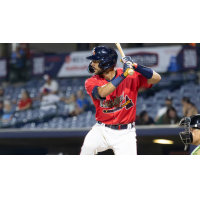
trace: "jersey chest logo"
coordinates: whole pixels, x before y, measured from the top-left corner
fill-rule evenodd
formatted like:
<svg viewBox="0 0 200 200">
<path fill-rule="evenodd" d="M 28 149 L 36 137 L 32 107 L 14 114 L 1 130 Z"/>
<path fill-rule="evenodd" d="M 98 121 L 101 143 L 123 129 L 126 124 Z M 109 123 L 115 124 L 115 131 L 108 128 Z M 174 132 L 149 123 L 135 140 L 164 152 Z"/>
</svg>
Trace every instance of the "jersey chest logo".
<svg viewBox="0 0 200 200">
<path fill-rule="evenodd" d="M 114 99 L 107 101 L 108 100 L 102 101 L 101 100 L 100 106 L 104 108 L 112 108 L 114 109 L 107 110 L 103 110 L 103 113 L 107 113 L 107 114 L 116 112 L 124 108 L 127 110 L 134 106 L 133 102 L 132 101 L 127 95 L 124 98 L 124 91 L 123 94 L 119 97 L 115 97 Z"/>
</svg>

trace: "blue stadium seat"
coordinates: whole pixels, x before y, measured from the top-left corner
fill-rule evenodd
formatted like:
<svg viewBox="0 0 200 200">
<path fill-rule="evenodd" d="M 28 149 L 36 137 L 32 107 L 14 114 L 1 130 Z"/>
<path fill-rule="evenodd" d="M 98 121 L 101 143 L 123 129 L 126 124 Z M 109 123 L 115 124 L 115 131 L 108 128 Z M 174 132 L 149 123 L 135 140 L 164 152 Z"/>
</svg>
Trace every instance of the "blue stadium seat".
<svg viewBox="0 0 200 200">
<path fill-rule="evenodd" d="M 56 117 L 52 119 L 51 122 L 52 123 L 57 123 L 64 122 L 64 119 L 61 117 Z"/>
<path fill-rule="evenodd" d="M 187 81 L 195 81 L 195 80 L 197 77 L 198 76 L 194 73 L 187 73 L 186 75 Z"/>
<path fill-rule="evenodd" d="M 172 81 L 183 81 L 184 79 L 184 78 L 183 74 L 173 74 L 169 76 L 169 80 Z"/>
<path fill-rule="evenodd" d="M 55 123 L 49 122 L 49 128 L 57 128 L 57 125 L 59 124 Z"/>
<path fill-rule="evenodd" d="M 177 110 L 177 115 L 182 118 L 183 116 L 183 114 L 182 110 Z"/>
<path fill-rule="evenodd" d="M 138 97 L 137 99 L 137 103 L 143 103 L 144 102 L 144 98 L 142 97 Z"/>
<path fill-rule="evenodd" d="M 40 123 L 35 127 L 38 129 L 42 129 L 44 127 L 44 123 Z"/>
<path fill-rule="evenodd" d="M 39 107 L 41 105 L 41 101 L 39 100 L 35 100 L 37 101 L 33 101 L 32 105 L 33 109 L 35 107 Z"/>
<path fill-rule="evenodd" d="M 46 122 L 43 124 L 43 129 L 49 129 L 50 127 L 49 128 L 49 124 L 50 123 Z"/>
<path fill-rule="evenodd" d="M 36 124 L 34 123 L 28 123 L 26 124 L 21 128 L 26 129 L 35 129 L 36 128 Z"/>
<path fill-rule="evenodd" d="M 170 86 L 171 82 L 170 83 L 169 77 L 162 76 L 162 78 L 160 82 L 154 85 L 157 86 L 161 86 L 159 87 L 166 86 Z"/>
<path fill-rule="evenodd" d="M 71 126 L 71 122 L 66 122 L 63 124 L 63 128 L 70 128 Z"/>
<path fill-rule="evenodd" d="M 149 117 L 151 117 L 154 121 L 157 116 L 157 112 L 150 112 L 148 113 Z"/>
<path fill-rule="evenodd" d="M 175 107 L 182 107 L 182 106 L 181 102 L 175 102 L 173 101 L 172 105 Z"/>
</svg>

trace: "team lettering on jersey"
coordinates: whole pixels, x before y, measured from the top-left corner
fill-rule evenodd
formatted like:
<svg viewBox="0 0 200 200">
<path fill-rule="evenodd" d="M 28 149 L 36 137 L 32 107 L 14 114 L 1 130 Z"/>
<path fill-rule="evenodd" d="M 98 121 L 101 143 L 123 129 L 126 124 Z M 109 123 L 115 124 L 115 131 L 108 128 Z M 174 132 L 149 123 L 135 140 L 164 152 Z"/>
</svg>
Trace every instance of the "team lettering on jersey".
<svg viewBox="0 0 200 200">
<path fill-rule="evenodd" d="M 87 92 L 90 96 L 91 97 L 96 108 L 96 120 L 109 125 L 114 124 L 127 124 L 135 122 L 136 114 L 136 104 L 138 92 L 138 89 L 142 87 L 151 88 L 153 84 L 148 84 L 146 78 L 137 72 L 135 72 L 133 76 L 130 76 L 125 79 L 113 92 L 104 99 L 100 100 L 98 99 L 94 99 L 92 92 L 93 92 L 94 87 L 98 86 L 99 87 L 103 87 L 108 84 L 108 81 L 98 75 L 95 75 L 87 80 L 85 84 L 85 85 Z M 116 78 L 120 76 L 123 72 L 123 69 L 119 68 L 115 70 L 117 71 L 116 75 Z"/>
<path fill-rule="evenodd" d="M 134 106 L 134 104 L 131 99 L 130 99 L 127 94 L 124 98 L 124 93 L 123 91 L 122 95 L 114 97 L 113 96 L 111 100 L 105 100 L 100 102 L 100 107 L 105 108 L 113 108 L 114 106 L 114 109 L 107 110 L 103 110 L 103 113 L 113 113 L 118 111 L 124 108 L 127 110 Z"/>
</svg>

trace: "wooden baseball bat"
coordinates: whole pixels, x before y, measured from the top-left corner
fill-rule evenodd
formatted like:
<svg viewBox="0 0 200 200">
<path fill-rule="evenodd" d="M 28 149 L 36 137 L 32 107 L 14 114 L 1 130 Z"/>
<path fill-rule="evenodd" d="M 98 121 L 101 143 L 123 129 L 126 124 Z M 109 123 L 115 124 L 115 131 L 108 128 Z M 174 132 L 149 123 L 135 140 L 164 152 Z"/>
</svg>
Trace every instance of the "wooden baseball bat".
<svg viewBox="0 0 200 200">
<path fill-rule="evenodd" d="M 121 43 L 115 43 L 123 59 L 124 56 L 125 58 L 125 55 L 120 44 Z M 134 74 L 134 70 L 133 69 L 129 69 L 128 73 L 130 74 L 128 75 L 133 75 Z"/>
</svg>

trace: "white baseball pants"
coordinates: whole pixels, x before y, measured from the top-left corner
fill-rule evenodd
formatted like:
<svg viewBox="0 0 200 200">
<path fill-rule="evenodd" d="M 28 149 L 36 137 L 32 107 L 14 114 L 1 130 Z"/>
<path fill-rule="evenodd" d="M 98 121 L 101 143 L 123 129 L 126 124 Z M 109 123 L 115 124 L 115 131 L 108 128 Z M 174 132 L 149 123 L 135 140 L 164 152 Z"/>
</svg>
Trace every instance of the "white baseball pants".
<svg viewBox="0 0 200 200">
<path fill-rule="evenodd" d="M 113 150 L 115 155 L 137 155 L 137 146 L 136 131 L 135 127 L 131 128 L 131 124 L 129 129 L 116 130 L 105 127 L 105 124 L 98 124 L 98 123 L 93 126 L 91 131 L 86 135 L 83 146 L 81 149 L 81 151 L 80 155 L 94 155 L 99 153 L 97 152 L 107 151 L 105 150 L 111 149 Z"/>
</svg>

